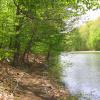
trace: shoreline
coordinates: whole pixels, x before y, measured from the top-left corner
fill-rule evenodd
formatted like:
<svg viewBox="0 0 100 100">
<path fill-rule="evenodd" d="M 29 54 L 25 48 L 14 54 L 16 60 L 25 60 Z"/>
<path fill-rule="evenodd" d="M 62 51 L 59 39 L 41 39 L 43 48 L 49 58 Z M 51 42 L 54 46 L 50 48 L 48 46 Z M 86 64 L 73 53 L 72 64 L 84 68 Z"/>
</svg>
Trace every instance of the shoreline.
<svg viewBox="0 0 100 100">
<path fill-rule="evenodd" d="M 6 94 L 6 91 L 9 95 L 11 94 L 13 95 L 13 99 L 10 100 L 23 100 L 21 99 L 28 100 L 70 100 L 68 99 L 69 93 L 69 91 L 68 90 L 64 88 L 63 84 L 58 82 L 54 76 L 51 76 L 54 78 L 52 78 L 49 76 L 47 71 L 44 72 L 40 70 L 34 70 L 34 72 L 30 73 L 25 71 L 25 70 L 13 68 L 12 66 L 6 65 L 7 70 L 5 70 L 2 72 L 4 73 L 4 71 L 8 71 L 6 75 L 7 76 L 9 76 L 5 79 L 5 83 L 3 79 L 1 79 L 3 83 L 4 89 L 5 87 L 4 91 Z M 4 66 L 3 64 L 1 67 L 0 65 L 1 70 L 3 70 Z M 4 74 L 3 74 L 0 77 L 3 77 Z"/>
</svg>

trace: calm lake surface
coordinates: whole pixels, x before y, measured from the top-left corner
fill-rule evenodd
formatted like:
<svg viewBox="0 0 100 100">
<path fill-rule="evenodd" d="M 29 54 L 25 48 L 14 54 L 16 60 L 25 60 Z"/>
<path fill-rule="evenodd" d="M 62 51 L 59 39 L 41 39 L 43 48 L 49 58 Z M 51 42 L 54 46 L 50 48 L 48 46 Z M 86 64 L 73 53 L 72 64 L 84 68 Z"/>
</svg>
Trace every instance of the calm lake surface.
<svg viewBox="0 0 100 100">
<path fill-rule="evenodd" d="M 61 63 L 62 67 L 63 65 L 62 77 L 62 81 L 63 81 L 65 85 L 69 90 L 72 95 L 78 95 L 79 97 L 79 99 L 77 100 L 100 100 L 100 52 L 75 52 L 71 53 L 62 53 L 60 57 Z"/>
</svg>

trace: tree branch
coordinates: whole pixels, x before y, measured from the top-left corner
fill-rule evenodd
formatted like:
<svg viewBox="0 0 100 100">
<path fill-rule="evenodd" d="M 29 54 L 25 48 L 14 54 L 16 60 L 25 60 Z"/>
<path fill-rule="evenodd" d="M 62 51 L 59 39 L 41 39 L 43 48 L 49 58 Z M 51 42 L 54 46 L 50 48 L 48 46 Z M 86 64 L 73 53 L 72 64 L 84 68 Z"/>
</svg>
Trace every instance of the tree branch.
<svg viewBox="0 0 100 100">
<path fill-rule="evenodd" d="M 13 0 L 14 4 L 17 8 L 19 8 L 20 13 L 26 16 L 26 17 L 31 19 L 32 21 L 34 19 L 33 15 L 27 11 L 21 9 L 19 4 L 17 4 L 15 0 Z"/>
</svg>

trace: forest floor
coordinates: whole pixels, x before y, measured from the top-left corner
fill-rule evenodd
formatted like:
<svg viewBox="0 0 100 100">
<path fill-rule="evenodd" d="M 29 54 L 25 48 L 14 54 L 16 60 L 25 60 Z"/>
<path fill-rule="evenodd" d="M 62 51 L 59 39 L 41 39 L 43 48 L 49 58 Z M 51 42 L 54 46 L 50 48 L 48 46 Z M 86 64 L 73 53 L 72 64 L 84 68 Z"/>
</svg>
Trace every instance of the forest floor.
<svg viewBox="0 0 100 100">
<path fill-rule="evenodd" d="M 42 70 L 42 68 L 34 68 L 33 67 L 34 71 L 31 70 L 31 73 L 25 70 L 21 69 L 15 68 L 7 64 L 0 64 L 0 100 L 68 100 L 67 98 L 69 93 L 67 92 L 66 91 L 63 86 L 59 85 L 55 78 L 52 78 L 49 76 L 47 71 Z"/>
</svg>

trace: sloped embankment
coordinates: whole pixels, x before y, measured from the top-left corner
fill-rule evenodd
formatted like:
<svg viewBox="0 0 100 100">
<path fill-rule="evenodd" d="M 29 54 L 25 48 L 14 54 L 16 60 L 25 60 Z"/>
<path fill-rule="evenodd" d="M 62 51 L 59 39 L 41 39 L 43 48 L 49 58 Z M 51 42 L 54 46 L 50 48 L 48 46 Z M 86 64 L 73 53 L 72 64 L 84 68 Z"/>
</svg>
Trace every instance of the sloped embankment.
<svg viewBox="0 0 100 100">
<path fill-rule="evenodd" d="M 38 70 L 35 68 L 34 72 L 30 73 L 26 72 L 23 70 L 17 69 L 10 66 L 6 64 L 1 64 L 0 67 L 0 100 L 2 99 L 3 100 L 67 100 L 68 93 L 66 92 L 62 86 L 59 86 L 57 82 L 55 81 L 57 80 L 52 79 L 48 76 L 48 72 L 43 72 L 45 71 Z M 4 99 L 5 98 L 7 99 Z"/>
</svg>

